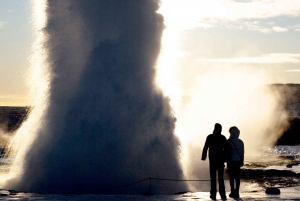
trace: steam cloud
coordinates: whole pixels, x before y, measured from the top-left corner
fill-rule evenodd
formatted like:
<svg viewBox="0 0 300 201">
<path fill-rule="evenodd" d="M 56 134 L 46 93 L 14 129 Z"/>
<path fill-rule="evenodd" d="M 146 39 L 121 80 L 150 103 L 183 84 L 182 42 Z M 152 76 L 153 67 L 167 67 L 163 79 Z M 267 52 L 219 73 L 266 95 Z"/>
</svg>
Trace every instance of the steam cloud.
<svg viewBox="0 0 300 201">
<path fill-rule="evenodd" d="M 48 0 L 46 12 L 47 16 L 46 26 L 43 30 L 47 38 L 44 46 L 47 50 L 50 75 L 48 100 L 41 125 L 30 125 L 40 128 L 34 135 L 34 141 L 25 156 L 23 175 L 9 184 L 11 188 L 28 191 L 52 193 L 140 193 L 148 190 L 148 184 L 143 183 L 125 188 L 109 190 L 111 188 L 149 177 L 175 178 L 182 179 L 182 171 L 179 164 L 179 141 L 173 134 L 175 125 L 175 121 L 168 101 L 154 83 L 156 60 L 159 54 L 161 37 L 163 28 L 163 17 L 156 12 L 159 5 L 158 0 L 70 0 L 58 1 Z M 172 183 L 163 184 L 158 182 L 152 185 L 152 191 L 159 193 L 173 193 L 180 190 L 185 190 L 184 184 Z"/>
</svg>

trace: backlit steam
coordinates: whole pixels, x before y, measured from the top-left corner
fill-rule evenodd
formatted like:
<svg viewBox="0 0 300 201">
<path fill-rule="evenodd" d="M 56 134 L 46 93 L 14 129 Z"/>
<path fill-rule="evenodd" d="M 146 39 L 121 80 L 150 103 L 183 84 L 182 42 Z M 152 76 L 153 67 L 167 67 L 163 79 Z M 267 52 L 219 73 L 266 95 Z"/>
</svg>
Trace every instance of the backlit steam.
<svg viewBox="0 0 300 201">
<path fill-rule="evenodd" d="M 271 82 L 267 74 L 252 68 L 246 65 L 237 65 L 231 66 L 225 63 L 208 64 L 198 62 L 189 57 L 188 53 L 183 53 L 181 49 L 182 41 L 185 41 L 185 30 L 197 26 L 198 20 L 202 14 L 198 11 L 206 2 L 191 0 L 184 1 L 176 0 L 164 0 L 160 12 L 164 15 L 166 26 L 162 41 L 163 48 L 159 60 L 157 82 L 163 89 L 164 93 L 170 97 L 172 106 L 177 119 L 176 124 L 176 133 L 180 138 L 182 146 L 182 152 L 181 159 L 184 173 L 186 178 L 201 179 L 209 179 L 208 172 L 208 161 L 204 162 L 201 161 L 201 152 L 207 135 L 212 133 L 214 124 L 218 122 L 223 126 L 223 134 L 227 137 L 229 137 L 228 129 L 232 126 L 237 126 L 241 132 L 240 138 L 244 141 L 246 148 L 246 155 L 250 153 L 254 148 L 261 145 L 266 146 L 272 144 L 287 126 L 286 120 L 287 116 L 282 107 L 282 100 L 278 93 L 265 86 Z M 202 184 L 190 183 L 191 190 L 210 190 L 206 188 Z M 211 8 L 218 9 L 211 5 Z"/>
</svg>

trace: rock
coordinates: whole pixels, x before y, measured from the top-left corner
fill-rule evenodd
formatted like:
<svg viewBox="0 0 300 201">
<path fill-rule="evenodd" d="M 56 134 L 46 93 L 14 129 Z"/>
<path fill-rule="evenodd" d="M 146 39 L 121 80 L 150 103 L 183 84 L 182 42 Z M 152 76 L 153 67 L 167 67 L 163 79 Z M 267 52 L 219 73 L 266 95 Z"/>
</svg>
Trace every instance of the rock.
<svg viewBox="0 0 300 201">
<path fill-rule="evenodd" d="M 180 195 L 185 194 L 190 192 L 188 191 L 183 191 L 181 192 L 177 192 L 173 194 L 175 195 Z"/>
<path fill-rule="evenodd" d="M 272 187 L 271 188 L 267 188 L 265 192 L 267 194 L 280 194 L 280 189 Z"/>
<path fill-rule="evenodd" d="M 153 196 L 154 194 L 150 192 L 144 192 L 143 195 L 146 196 Z"/>
<path fill-rule="evenodd" d="M 285 166 L 288 168 L 292 168 L 292 166 L 293 165 L 289 164 Z"/>
<path fill-rule="evenodd" d="M 7 190 L 9 191 L 9 195 L 17 195 L 18 193 L 18 191 L 12 190 Z"/>
</svg>

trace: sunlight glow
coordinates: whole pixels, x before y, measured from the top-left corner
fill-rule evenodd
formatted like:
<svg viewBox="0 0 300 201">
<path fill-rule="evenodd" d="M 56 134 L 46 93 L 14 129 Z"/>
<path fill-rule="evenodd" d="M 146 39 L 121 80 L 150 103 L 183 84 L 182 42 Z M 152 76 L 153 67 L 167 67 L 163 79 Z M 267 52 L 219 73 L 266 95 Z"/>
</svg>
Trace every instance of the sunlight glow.
<svg viewBox="0 0 300 201">
<path fill-rule="evenodd" d="M 265 54 L 257 57 L 247 57 L 227 58 L 223 58 L 211 59 L 203 58 L 195 59 L 199 62 L 209 62 L 228 63 L 259 63 L 263 64 L 282 63 L 300 63 L 300 54 L 284 53 L 273 53 L 269 54 Z"/>
<path fill-rule="evenodd" d="M 163 0 L 161 9 L 158 11 L 164 15 L 166 27 L 162 41 L 162 49 L 157 68 L 157 82 L 159 86 L 170 99 L 171 105 L 177 120 L 175 132 L 181 141 L 181 161 L 184 173 L 187 178 L 203 178 L 208 175 L 203 175 L 203 167 L 207 168 L 206 163 L 200 161 L 202 149 L 206 136 L 212 132 L 215 123 L 221 123 L 223 127 L 223 134 L 228 137 L 228 130 L 230 126 L 236 126 L 240 128 L 241 132 L 241 139 L 245 140 L 246 148 L 246 154 L 251 146 L 263 144 L 268 146 L 284 128 L 285 125 L 286 115 L 279 104 L 280 99 L 275 92 L 271 92 L 266 86 L 270 81 L 267 75 L 262 72 L 248 68 L 244 65 L 239 67 L 235 66 L 230 66 L 230 63 L 218 62 L 207 69 L 203 63 L 197 62 L 193 62 L 188 52 L 182 52 L 181 48 L 182 42 L 186 39 L 183 31 L 196 25 L 200 18 L 204 16 L 225 15 L 230 15 L 227 11 L 222 8 L 222 4 L 229 1 L 221 1 L 217 5 L 217 1 L 177 0 Z M 194 186 L 190 186 L 192 190 Z"/>
<path fill-rule="evenodd" d="M 159 11 L 161 13 L 163 13 L 165 19 L 165 23 L 169 29 L 169 27 L 180 29 L 187 29 L 196 27 L 200 25 L 202 19 L 210 17 L 212 18 L 219 15 L 226 15 L 226 10 L 224 9 L 222 1 L 214 1 L 216 0 L 209 1 L 189 0 L 185 1 L 181 0 L 163 0 L 162 5 Z M 212 24 L 201 24 L 202 26 L 206 26 L 210 27 Z"/>
<path fill-rule="evenodd" d="M 289 0 L 285 1 L 277 0 L 267 1 L 269 0 L 251 1 L 243 1 L 243 2 L 228 0 L 212 0 L 208 1 L 190 0 L 163 0 L 159 12 L 164 14 L 165 18 L 165 22 L 167 26 L 177 27 L 181 29 L 189 29 L 198 27 L 207 28 L 215 27 L 217 23 L 236 23 L 239 21 L 247 27 L 247 23 L 243 22 L 243 20 L 250 21 L 250 22 L 254 21 L 258 22 L 262 19 L 272 18 L 280 16 L 300 16 L 300 4 L 298 0 Z M 280 31 L 286 31 L 286 28 L 276 26 L 272 28 L 256 26 L 255 30 L 263 32 Z M 251 26 L 247 28 L 254 30 Z"/>
</svg>

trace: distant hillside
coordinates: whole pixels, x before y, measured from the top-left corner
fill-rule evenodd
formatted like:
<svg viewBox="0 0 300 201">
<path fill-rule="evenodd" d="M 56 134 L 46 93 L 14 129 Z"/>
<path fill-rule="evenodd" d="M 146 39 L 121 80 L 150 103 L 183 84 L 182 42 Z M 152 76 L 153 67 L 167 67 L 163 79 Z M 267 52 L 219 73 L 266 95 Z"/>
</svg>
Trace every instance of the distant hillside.
<svg viewBox="0 0 300 201">
<path fill-rule="evenodd" d="M 4 106 L 0 107 L 0 127 L 3 131 L 7 133 L 11 133 L 17 129 L 19 128 L 19 127 L 22 123 L 27 117 L 29 113 L 30 107 L 15 107 Z"/>
<path fill-rule="evenodd" d="M 288 112 L 289 116 L 289 126 L 287 129 L 278 140 L 275 145 L 300 145 L 300 84 L 271 84 L 273 85 L 269 85 L 274 91 L 274 93 L 279 93 L 277 94 L 283 97 L 282 102 L 284 109 Z"/>
<path fill-rule="evenodd" d="M 282 103 L 285 109 L 289 114 L 289 117 L 292 118 L 300 118 L 300 84 L 270 84 L 272 85 L 267 85 L 278 95 L 280 95 Z"/>
<path fill-rule="evenodd" d="M 289 126 L 276 143 L 276 145 L 300 145 L 300 84 L 271 84 L 266 87 L 270 87 L 278 96 L 282 97 L 281 101 L 284 109 L 288 112 L 289 116 Z M 22 123 L 27 117 L 30 111 L 30 107 L 0 107 L 0 129 L 7 133 L 12 133 L 19 128 Z"/>
<path fill-rule="evenodd" d="M 289 127 L 282 135 L 278 140 L 276 143 L 276 145 L 300 145 L 300 119 L 298 118 L 293 118 L 295 119 L 290 119 L 289 122 L 290 126 Z"/>
</svg>

